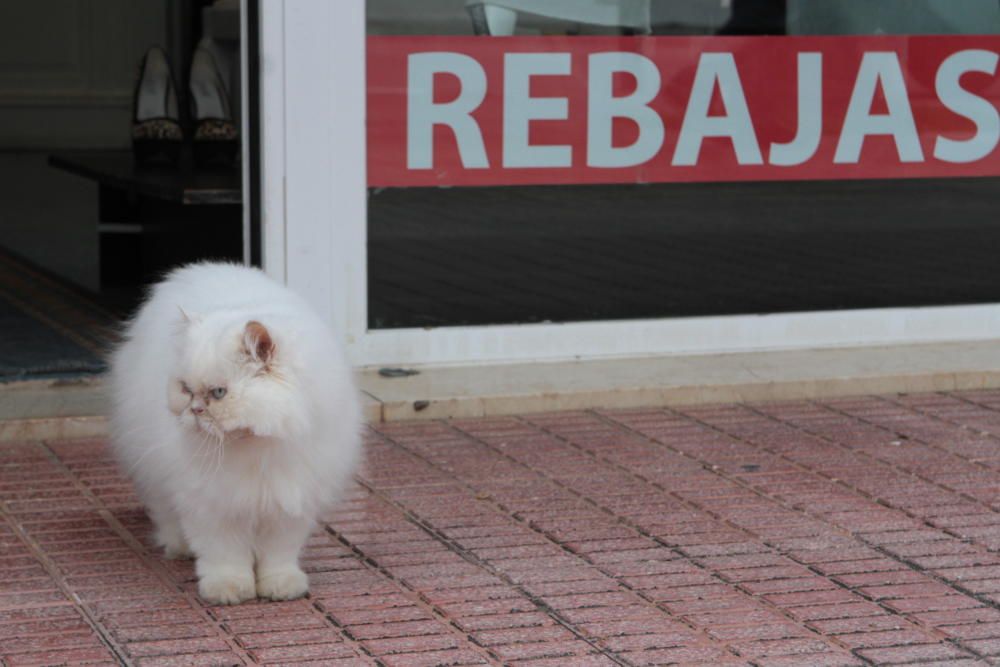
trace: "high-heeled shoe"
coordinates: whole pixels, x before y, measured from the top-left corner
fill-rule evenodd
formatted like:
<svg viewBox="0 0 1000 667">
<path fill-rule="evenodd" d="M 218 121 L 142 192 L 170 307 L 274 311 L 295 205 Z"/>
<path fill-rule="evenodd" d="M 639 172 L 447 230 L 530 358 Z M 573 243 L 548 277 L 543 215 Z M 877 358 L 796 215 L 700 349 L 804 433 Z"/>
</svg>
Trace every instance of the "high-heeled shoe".
<svg viewBox="0 0 1000 667">
<path fill-rule="evenodd" d="M 140 65 L 139 76 L 133 95 L 133 118 L 131 134 L 134 157 L 141 162 L 153 162 L 162 161 L 176 163 L 183 141 L 183 131 L 180 123 L 177 94 L 167 56 L 162 48 L 155 46 L 147 51 Z"/>
<path fill-rule="evenodd" d="M 232 165 L 239 148 L 239 131 L 233 119 L 228 93 L 215 59 L 210 51 L 203 46 L 198 46 L 193 55 L 189 80 L 192 119 L 194 124 L 194 129 L 192 146 L 196 161 L 202 164 L 215 164 Z"/>
</svg>

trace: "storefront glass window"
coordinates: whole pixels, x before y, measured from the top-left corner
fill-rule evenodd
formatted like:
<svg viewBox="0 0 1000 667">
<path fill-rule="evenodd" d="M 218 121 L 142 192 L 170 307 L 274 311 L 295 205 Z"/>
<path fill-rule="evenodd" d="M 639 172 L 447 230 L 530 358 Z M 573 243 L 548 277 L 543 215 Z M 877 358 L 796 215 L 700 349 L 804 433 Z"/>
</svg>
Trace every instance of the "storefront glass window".
<svg viewBox="0 0 1000 667">
<path fill-rule="evenodd" d="M 423 0 L 368 0 L 369 324 L 370 329 L 658 318 L 1000 302 L 994 247 L 1000 247 L 999 112 L 1000 1 L 992 0 Z"/>
</svg>

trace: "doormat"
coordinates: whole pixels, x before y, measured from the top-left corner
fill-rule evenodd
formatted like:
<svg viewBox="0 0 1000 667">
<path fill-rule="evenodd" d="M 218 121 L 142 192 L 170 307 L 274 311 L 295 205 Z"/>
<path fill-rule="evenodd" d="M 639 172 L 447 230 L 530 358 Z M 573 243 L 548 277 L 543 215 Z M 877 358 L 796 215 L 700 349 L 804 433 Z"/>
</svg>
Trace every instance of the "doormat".
<svg viewBox="0 0 1000 667">
<path fill-rule="evenodd" d="M 65 377 L 101 373 L 105 368 L 105 356 L 116 338 L 120 317 L 102 306 L 90 295 L 0 248 L 0 367 L 0 383 L 25 380 Z"/>
</svg>

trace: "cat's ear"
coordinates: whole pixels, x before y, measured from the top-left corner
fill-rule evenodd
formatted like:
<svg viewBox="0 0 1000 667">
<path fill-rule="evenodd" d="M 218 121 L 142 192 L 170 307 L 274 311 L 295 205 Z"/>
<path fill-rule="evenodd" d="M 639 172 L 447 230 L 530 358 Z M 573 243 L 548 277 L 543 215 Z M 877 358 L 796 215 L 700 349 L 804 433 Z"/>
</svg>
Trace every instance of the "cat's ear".
<svg viewBox="0 0 1000 667">
<path fill-rule="evenodd" d="M 275 350 L 275 346 L 272 338 L 269 332 L 265 326 L 259 322 L 255 321 L 249 321 L 246 325 L 244 331 L 244 347 L 247 354 L 253 359 L 266 365 L 270 364 L 273 358 Z"/>
</svg>

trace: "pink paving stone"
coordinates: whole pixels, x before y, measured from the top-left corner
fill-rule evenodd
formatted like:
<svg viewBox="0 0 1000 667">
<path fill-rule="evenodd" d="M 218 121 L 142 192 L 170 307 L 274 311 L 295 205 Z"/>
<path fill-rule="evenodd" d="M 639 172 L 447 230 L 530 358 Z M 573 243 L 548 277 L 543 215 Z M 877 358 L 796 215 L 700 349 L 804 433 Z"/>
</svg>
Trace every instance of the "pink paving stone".
<svg viewBox="0 0 1000 667">
<path fill-rule="evenodd" d="M 322 616 L 316 613 L 306 614 L 293 613 L 266 617 L 229 619 L 224 624 L 224 628 L 236 635 L 240 635 L 264 632 L 273 632 L 287 630 L 325 628 L 329 626 L 329 622 Z"/>
<path fill-rule="evenodd" d="M 677 664 L 692 664 L 698 662 L 713 662 L 734 656 L 720 647 L 704 646 L 706 647 L 684 647 L 661 649 L 655 649 L 646 651 L 628 652 L 622 654 L 630 663 L 640 665 Z"/>
<path fill-rule="evenodd" d="M 1000 656 L 1000 639 L 979 639 L 962 641 L 963 645 L 980 654 L 986 656 Z"/>
<path fill-rule="evenodd" d="M 945 660 L 969 657 L 967 653 L 963 652 L 956 647 L 944 644 L 927 644 L 925 645 L 892 647 L 884 648 L 864 649 L 857 651 L 858 655 L 880 665 L 891 665 L 918 662 L 926 662 L 932 660 Z"/>
<path fill-rule="evenodd" d="M 606 607 L 629 604 L 634 602 L 638 599 L 633 593 L 625 592 L 611 592 L 609 593 L 585 593 L 555 596 L 551 596 L 545 599 L 546 603 L 554 609 L 559 610 L 598 607 Z"/>
<path fill-rule="evenodd" d="M 838 588 L 830 590 L 784 593 L 764 595 L 765 599 L 779 607 L 792 607 L 854 602 L 858 599 L 856 595 L 844 590 Z"/>
<path fill-rule="evenodd" d="M 140 667 L 228 667 L 247 664 L 240 656 L 229 652 L 215 652 L 213 653 L 202 653 L 139 658 L 135 663 Z"/>
<path fill-rule="evenodd" d="M 463 643 L 458 637 L 452 634 L 429 634 L 413 637 L 398 637 L 368 640 L 363 642 L 364 646 L 375 655 L 383 655 L 399 653 L 460 648 Z"/>
<path fill-rule="evenodd" d="M 224 641 L 216 637 L 201 637 L 190 639 L 176 639 L 142 642 L 127 643 L 126 650 L 132 657 L 142 657 L 162 655 L 173 655 L 182 653 L 195 654 L 203 652 L 223 651 L 229 648 Z"/>
<path fill-rule="evenodd" d="M 427 610 L 414 605 L 384 608 L 366 609 L 354 609 L 330 611 L 330 615 L 336 623 L 343 626 L 366 625 L 377 623 L 395 623 L 399 622 L 429 620 L 433 618 Z"/>
<path fill-rule="evenodd" d="M 574 636 L 569 630 L 561 626 L 550 623 L 544 626 L 530 626 L 518 628 L 484 630 L 471 633 L 471 636 L 477 644 L 488 647 L 497 645 L 527 642 L 572 640 Z"/>
<path fill-rule="evenodd" d="M 162 624 L 126 627 L 114 630 L 113 634 L 118 641 L 126 643 L 176 639 L 184 639 L 215 636 L 217 633 L 209 626 L 203 623 L 196 624 Z"/>
<path fill-rule="evenodd" d="M 578 627 L 584 624 L 637 619 L 644 619 L 651 609 L 648 604 L 637 602 L 636 604 L 612 607 L 603 607 L 570 609 L 560 612 L 560 617 L 567 620 Z"/>
<path fill-rule="evenodd" d="M 812 564 L 816 570 L 828 576 L 895 571 L 906 569 L 906 566 L 896 561 L 886 558 L 879 558 L 875 559 L 867 558 L 858 560 L 853 559 L 824 563 Z M 812 563 L 806 560 L 802 562 Z"/>
<path fill-rule="evenodd" d="M 880 600 L 904 598 L 917 598 L 949 595 L 954 590 L 945 585 L 935 582 L 929 581 L 916 583 L 898 584 L 893 584 L 881 586 L 869 586 L 858 589 L 862 594 L 874 600 Z"/>
<path fill-rule="evenodd" d="M 853 656 L 842 653 L 830 652 L 828 653 L 814 653 L 808 654 L 806 664 L 810 667 L 858 667 L 865 664 Z M 755 659 L 754 664 L 758 667 L 804 667 L 804 658 L 800 655 L 769 657 Z"/>
<path fill-rule="evenodd" d="M 9 655 L 2 655 L 8 667 L 14 667 L 48 665 L 75 664 L 104 661 L 114 657 L 104 646 L 96 648 L 77 648 L 62 650 L 46 650 L 38 652 Z"/>
<path fill-rule="evenodd" d="M 551 622 L 551 618 L 546 614 L 539 612 L 520 612 L 503 614 L 467 617 L 454 619 L 455 624 L 464 631 L 468 632 L 520 628 L 545 625 Z"/>
<path fill-rule="evenodd" d="M 946 626 L 939 629 L 945 634 L 958 639 L 995 639 L 1000 638 L 1000 623 L 995 622 L 991 623 L 975 623 L 964 625 Z"/>
<path fill-rule="evenodd" d="M 989 405 L 972 405 L 947 395 L 887 400 L 867 397 L 835 402 L 848 416 L 806 403 L 761 406 L 774 420 L 737 405 L 691 409 L 700 420 L 662 410 L 613 411 L 609 419 L 588 412 L 482 420 L 387 424 L 369 438 L 371 455 L 347 499 L 310 539 L 302 564 L 312 577 L 312 597 L 284 603 L 256 602 L 233 607 L 206 607 L 198 600 L 191 562 L 166 562 L 151 545 L 151 525 L 99 439 L 51 445 L 70 472 L 58 467 L 37 443 L 0 447 L 0 487 L 0 572 L 0 662 L 7 665 L 91 660 L 96 664 L 115 663 L 100 639 L 118 645 L 137 665 L 222 665 L 253 661 L 271 664 L 332 665 L 421 665 L 454 664 L 605 665 L 621 659 L 635 664 L 805 666 L 907 663 L 960 665 L 1000 653 L 1000 611 L 983 603 L 1000 599 L 1000 542 L 1000 522 L 993 511 L 938 485 L 935 479 L 989 502 L 1000 502 L 1000 456 L 992 457 L 995 439 L 970 436 L 990 423 L 1000 432 L 1000 392 L 991 392 Z M 11 526 L 30 534 L 59 570 L 54 581 Z M 905 449 L 889 447 L 886 432 L 860 419 L 904 430 L 912 440 Z M 950 410 L 942 422 L 913 410 Z M 111 527 L 117 521 L 136 541 L 123 540 Z M 834 475 L 853 487 L 828 481 Z"/>
<path fill-rule="evenodd" d="M 838 587 L 834 582 L 815 576 L 811 577 L 792 579 L 776 579 L 765 581 L 744 582 L 739 585 L 744 590 L 755 595 L 763 595 L 773 593 L 789 593 L 837 589 Z"/>
<path fill-rule="evenodd" d="M 443 651 L 430 651 L 415 653 L 404 653 L 379 657 L 380 662 L 387 667 L 442 667 L 464 665 L 473 665 L 488 664 L 487 658 L 472 650 L 465 650 L 458 649 Z"/>
<path fill-rule="evenodd" d="M 874 586 L 895 585 L 908 583 L 925 582 L 929 580 L 926 574 L 912 570 L 893 570 L 895 571 L 875 572 L 856 574 L 844 574 L 833 577 L 837 582 L 852 588 L 866 586 Z"/>
<path fill-rule="evenodd" d="M 980 580 L 966 581 L 961 583 L 961 588 L 974 594 L 982 594 L 988 599 L 994 600 L 1000 592 L 1000 578 L 993 580 Z"/>
<path fill-rule="evenodd" d="M 399 637 L 408 637 L 437 634 L 448 629 L 436 620 L 422 620 L 420 621 L 409 621 L 378 623 L 349 626 L 348 631 L 352 637 L 359 640 L 384 639 Z"/>
<path fill-rule="evenodd" d="M 914 615 L 914 619 L 933 627 L 943 627 L 963 624 L 1000 622 L 1000 610 L 990 607 L 977 607 L 973 608 L 945 610 L 945 611 L 919 613 Z"/>
<path fill-rule="evenodd" d="M 692 599 L 673 602 L 663 602 L 659 606 L 678 616 L 686 616 L 708 612 L 726 611 L 734 614 L 741 614 L 757 607 L 753 599 L 734 592 L 730 595 L 698 599 Z"/>
<path fill-rule="evenodd" d="M 924 612 L 973 608 L 980 606 L 980 602 L 972 598 L 956 594 L 938 597 L 926 597 L 901 599 L 884 601 L 883 605 L 902 614 L 917 614 Z"/>
<path fill-rule="evenodd" d="M 611 637 L 600 642 L 601 646 L 616 653 L 631 651 L 672 648 L 701 644 L 704 639 L 692 630 L 667 633 L 656 633 L 627 635 Z"/>
<path fill-rule="evenodd" d="M 11 655 L 26 653 L 36 653 L 48 650 L 97 647 L 101 645 L 98 639 L 88 627 L 81 631 L 26 637 L 9 636 L 0 643 L 0 647 L 6 655 Z"/>
<path fill-rule="evenodd" d="M 792 638 L 812 634 L 805 629 L 798 625 L 786 621 L 742 626 L 725 626 L 708 630 L 708 634 L 713 638 L 728 642 L 739 641 Z"/>
<path fill-rule="evenodd" d="M 838 635 L 837 640 L 851 649 L 860 649 L 923 644 L 937 640 L 926 632 L 914 628 L 908 629 L 877 631 L 868 631 L 850 634 L 844 634 Z"/>
<path fill-rule="evenodd" d="M 885 610 L 873 603 L 865 602 L 849 602 L 851 603 L 796 607 L 786 610 L 791 617 L 803 621 L 810 621 L 875 616 L 886 614 Z"/>
<path fill-rule="evenodd" d="M 266 663 L 299 660 L 321 660 L 333 658 L 352 658 L 357 657 L 357 653 L 349 646 L 339 641 L 334 643 L 262 648 L 251 651 L 251 655 L 258 660 Z"/>
<path fill-rule="evenodd" d="M 491 651 L 496 654 L 504 661 L 526 660 L 540 658 L 566 657 L 568 664 L 572 664 L 572 657 L 587 655 L 593 651 L 592 646 L 581 640 L 572 640 L 570 641 L 549 641 L 503 645 L 491 647 Z"/>
<path fill-rule="evenodd" d="M 803 661 L 808 661 L 808 655 L 818 653 L 829 652 L 833 647 L 828 643 L 815 638 L 766 640 L 750 642 L 739 642 L 732 644 L 732 648 L 742 656 L 756 660 L 764 657 L 785 656 L 792 656 L 796 655 L 803 656 Z"/>
<path fill-rule="evenodd" d="M 805 568 L 797 565 L 788 564 L 786 565 L 777 565 L 766 567 L 754 567 L 724 571 L 720 574 L 727 580 L 733 582 L 759 582 L 784 579 L 793 579 L 811 576 L 811 572 Z"/>
<path fill-rule="evenodd" d="M 333 627 L 316 628 L 267 632 L 261 632 L 241 635 L 238 642 L 247 649 L 255 649 L 275 647 L 325 643 L 339 640 L 341 636 L 339 631 Z"/>
<path fill-rule="evenodd" d="M 538 609 L 538 604 L 526 598 L 511 597 L 504 599 L 467 602 L 443 603 L 437 606 L 443 612 L 452 617 L 458 618 L 500 614 L 505 613 L 530 612 Z"/>
<path fill-rule="evenodd" d="M 753 626 L 783 622 L 787 620 L 781 613 L 775 610 L 762 608 L 758 609 L 729 612 L 725 611 L 690 614 L 685 619 L 699 627 L 712 628 L 720 628 L 732 626 Z"/>
<path fill-rule="evenodd" d="M 337 614 L 345 611 L 389 609 L 403 607 L 412 607 L 414 602 L 399 591 L 384 594 L 322 597 L 313 596 L 316 605 L 332 614 Z M 225 607 L 219 610 L 223 613 L 235 613 L 242 609 L 242 605 L 230 612 Z M 251 615 L 261 615 L 258 612 Z"/>
<path fill-rule="evenodd" d="M 68 633 L 79 631 L 90 631 L 90 627 L 80 617 L 69 617 L 41 620 L 29 620 L 21 622 L 0 623 L 0 633 L 8 637 L 29 637 L 39 635 L 48 635 Z"/>
<path fill-rule="evenodd" d="M 572 581 L 535 583 L 528 583 L 523 586 L 529 594 L 541 597 L 548 597 L 568 595 L 579 593 L 613 592 L 620 589 L 621 584 L 613 579 L 592 579 Z M 641 589 L 634 585 L 634 580 L 627 580 L 626 582 L 632 589 Z"/>
<path fill-rule="evenodd" d="M 842 634 L 861 633 L 871 633 L 890 630 L 900 630 L 911 626 L 907 622 L 897 616 L 886 613 L 885 615 L 856 618 L 850 618 L 810 621 L 807 625 L 824 635 L 835 636 Z"/>
<path fill-rule="evenodd" d="M 620 664 L 601 654 L 590 654 L 586 655 L 577 655 L 572 657 L 572 665 L 575 667 L 613 667 Z M 519 661 L 513 664 L 522 665 L 526 667 L 564 667 L 566 660 L 565 658 L 544 658 L 540 659 L 533 659 L 526 661 Z M 728 665 L 722 663 L 718 663 L 713 667 L 728 667 Z"/>
</svg>

